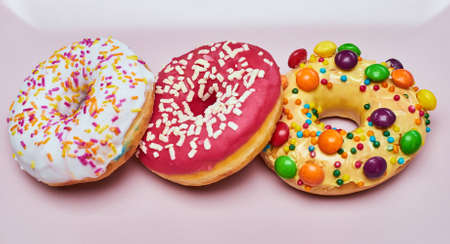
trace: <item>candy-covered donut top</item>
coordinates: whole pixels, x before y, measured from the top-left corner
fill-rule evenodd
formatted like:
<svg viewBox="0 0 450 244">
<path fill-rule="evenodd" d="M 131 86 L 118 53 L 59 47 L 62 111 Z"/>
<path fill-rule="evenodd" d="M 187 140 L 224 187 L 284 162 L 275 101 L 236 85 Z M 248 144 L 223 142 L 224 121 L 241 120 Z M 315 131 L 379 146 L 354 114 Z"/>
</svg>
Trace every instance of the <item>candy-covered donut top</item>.
<svg viewBox="0 0 450 244">
<path fill-rule="evenodd" d="M 363 59 L 358 47 L 349 43 L 337 47 L 334 43 L 327 41 L 318 44 L 307 61 L 305 49 L 296 50 L 291 56 L 289 64 L 293 69 L 282 80 L 283 90 L 283 114 L 271 141 L 263 153 L 267 162 L 272 162 L 274 170 L 289 184 L 299 189 L 323 194 L 348 183 L 353 183 L 361 188 L 375 185 L 392 176 L 406 165 L 424 143 L 425 133 L 430 131 L 430 118 L 427 110 L 435 109 L 436 99 L 430 91 L 417 88 L 413 77 L 409 71 L 405 70 L 399 60 L 393 59 L 380 63 Z M 350 118 L 359 124 L 359 128 L 349 132 L 326 125 L 317 118 L 338 116 Z"/>
<path fill-rule="evenodd" d="M 250 44 L 226 41 L 203 46 L 174 59 L 159 73 L 156 86 L 155 109 L 149 127 L 138 152 L 138 157 L 149 169 L 166 174 L 185 174 L 212 169 L 214 165 L 230 155 L 245 143 L 258 129 L 272 109 L 280 95 L 279 91 L 281 86 L 279 68 L 269 53 L 262 49 Z"/>
<path fill-rule="evenodd" d="M 120 157 L 127 149 L 127 142 L 123 141 L 126 133 L 145 101 L 147 92 L 153 89 L 154 77 L 143 61 L 136 56 L 127 46 L 113 39 L 96 38 L 98 39 L 86 39 L 55 51 L 52 56 L 37 65 L 30 75 L 25 78 L 25 82 L 16 99 L 11 105 L 9 115 L 7 119 L 10 137 L 14 152 L 13 156 L 23 169 L 40 181 L 52 184 L 97 177 L 103 173 L 110 162 Z"/>
</svg>

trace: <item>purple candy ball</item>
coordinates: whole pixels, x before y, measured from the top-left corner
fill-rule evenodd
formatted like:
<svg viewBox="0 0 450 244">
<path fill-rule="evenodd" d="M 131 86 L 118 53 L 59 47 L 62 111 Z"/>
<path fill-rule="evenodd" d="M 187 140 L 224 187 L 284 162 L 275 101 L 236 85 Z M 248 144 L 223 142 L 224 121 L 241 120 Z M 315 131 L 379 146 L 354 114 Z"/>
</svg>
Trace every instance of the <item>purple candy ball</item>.
<svg viewBox="0 0 450 244">
<path fill-rule="evenodd" d="M 375 156 L 370 158 L 365 162 L 365 163 L 363 168 L 365 176 L 370 179 L 377 178 L 383 175 L 386 170 L 387 166 L 386 160 L 383 158 L 379 156 Z"/>
<path fill-rule="evenodd" d="M 403 65 L 402 64 L 399 60 L 392 58 L 389 59 L 385 62 L 391 67 L 395 69 L 393 70 L 399 69 L 403 69 Z"/>
<path fill-rule="evenodd" d="M 376 127 L 385 128 L 389 127 L 394 123 L 396 119 L 396 115 L 390 109 L 386 108 L 379 108 L 375 110 L 374 110 L 370 116 L 370 120 Z"/>
<path fill-rule="evenodd" d="M 353 68 L 357 65 L 358 61 L 358 56 L 355 52 L 348 50 L 343 50 L 339 52 L 338 52 L 335 57 L 335 64 L 341 69 L 345 70 L 349 70 Z"/>
</svg>

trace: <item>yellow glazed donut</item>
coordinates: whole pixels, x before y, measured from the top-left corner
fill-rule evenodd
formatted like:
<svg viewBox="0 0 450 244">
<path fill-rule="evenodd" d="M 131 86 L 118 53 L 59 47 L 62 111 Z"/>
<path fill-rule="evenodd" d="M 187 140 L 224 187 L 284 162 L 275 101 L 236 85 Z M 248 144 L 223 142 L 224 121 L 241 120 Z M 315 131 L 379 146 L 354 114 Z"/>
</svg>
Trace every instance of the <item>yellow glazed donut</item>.
<svg viewBox="0 0 450 244">
<path fill-rule="evenodd" d="M 272 169 L 289 185 L 300 190 L 319 195 L 343 195 L 371 188 L 387 180 L 404 169 L 410 162 L 424 142 L 426 133 L 430 131 L 428 110 L 436 108 L 436 98 L 430 91 L 417 89 L 413 76 L 398 60 L 392 59 L 379 63 L 361 58 L 359 48 L 353 44 L 347 43 L 338 47 L 329 40 L 318 44 L 309 60 L 306 60 L 306 51 L 302 49 L 296 50 L 289 59 L 289 65 L 292 69 L 283 79 L 283 114 L 272 137 L 271 142 L 262 152 L 262 156 L 267 165 Z M 334 128 L 321 122 L 320 119 L 335 116 L 351 119 L 360 126 L 354 130 L 347 132 L 342 129 Z"/>
</svg>

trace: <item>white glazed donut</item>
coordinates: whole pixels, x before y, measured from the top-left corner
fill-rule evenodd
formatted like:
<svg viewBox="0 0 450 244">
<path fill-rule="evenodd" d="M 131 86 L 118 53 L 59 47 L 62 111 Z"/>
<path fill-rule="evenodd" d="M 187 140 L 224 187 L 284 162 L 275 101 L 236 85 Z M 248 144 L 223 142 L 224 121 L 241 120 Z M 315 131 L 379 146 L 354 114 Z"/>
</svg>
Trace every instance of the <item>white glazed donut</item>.
<svg viewBox="0 0 450 244">
<path fill-rule="evenodd" d="M 126 45 L 110 38 L 99 38 L 95 39 L 86 39 L 55 51 L 52 56 L 39 64 L 25 80 L 24 84 L 17 97 L 11 106 L 7 120 L 11 143 L 14 151 L 13 156 L 18 162 L 21 168 L 38 180 L 52 186 L 65 185 L 98 180 L 104 178 L 121 165 L 132 155 L 144 132 L 152 111 L 154 92 L 154 76 L 143 61 L 138 58 Z"/>
</svg>

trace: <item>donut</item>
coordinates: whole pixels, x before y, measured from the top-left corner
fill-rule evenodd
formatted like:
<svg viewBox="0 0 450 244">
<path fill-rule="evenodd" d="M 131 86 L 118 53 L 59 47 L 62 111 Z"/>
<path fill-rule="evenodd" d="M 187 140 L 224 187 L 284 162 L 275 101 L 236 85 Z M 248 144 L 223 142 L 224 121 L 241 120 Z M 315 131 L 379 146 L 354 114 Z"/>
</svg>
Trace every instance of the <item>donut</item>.
<svg viewBox="0 0 450 244">
<path fill-rule="evenodd" d="M 201 46 L 181 56 L 174 58 L 159 72 L 156 84 L 155 111 L 137 152 L 137 158 L 152 172 L 170 181 L 187 186 L 198 186 L 210 184 L 226 177 L 240 170 L 259 154 L 270 139 L 281 113 L 281 80 L 278 66 L 268 52 L 256 46 L 245 43 L 224 41 Z"/>
<path fill-rule="evenodd" d="M 380 63 L 362 58 L 360 49 L 352 43 L 346 43 L 339 46 L 330 41 L 322 41 L 314 49 L 314 53 L 308 59 L 305 51 L 296 51 L 291 55 L 289 64 L 292 69 L 283 79 L 283 113 L 270 142 L 261 154 L 266 164 L 285 182 L 296 189 L 317 195 L 342 195 L 362 191 L 378 185 L 405 169 L 425 141 L 426 134 L 430 131 L 430 118 L 428 112 L 436 107 L 436 99 L 431 91 L 417 88 L 413 75 L 395 58 Z M 352 131 L 347 131 L 324 124 L 321 119 L 328 117 L 340 117 L 352 120 L 359 126 Z M 304 61 L 295 64 L 295 60 Z"/>
<path fill-rule="evenodd" d="M 10 107 L 7 119 L 10 141 L 14 152 L 12 157 L 17 160 L 21 168 L 37 180 L 51 186 L 61 186 L 100 180 L 109 175 L 133 155 L 146 128 L 151 115 L 154 96 L 154 76 L 144 61 L 140 59 L 124 44 L 111 38 L 87 38 L 55 51 L 49 58 L 39 63 L 25 79 L 22 88 Z"/>
</svg>

